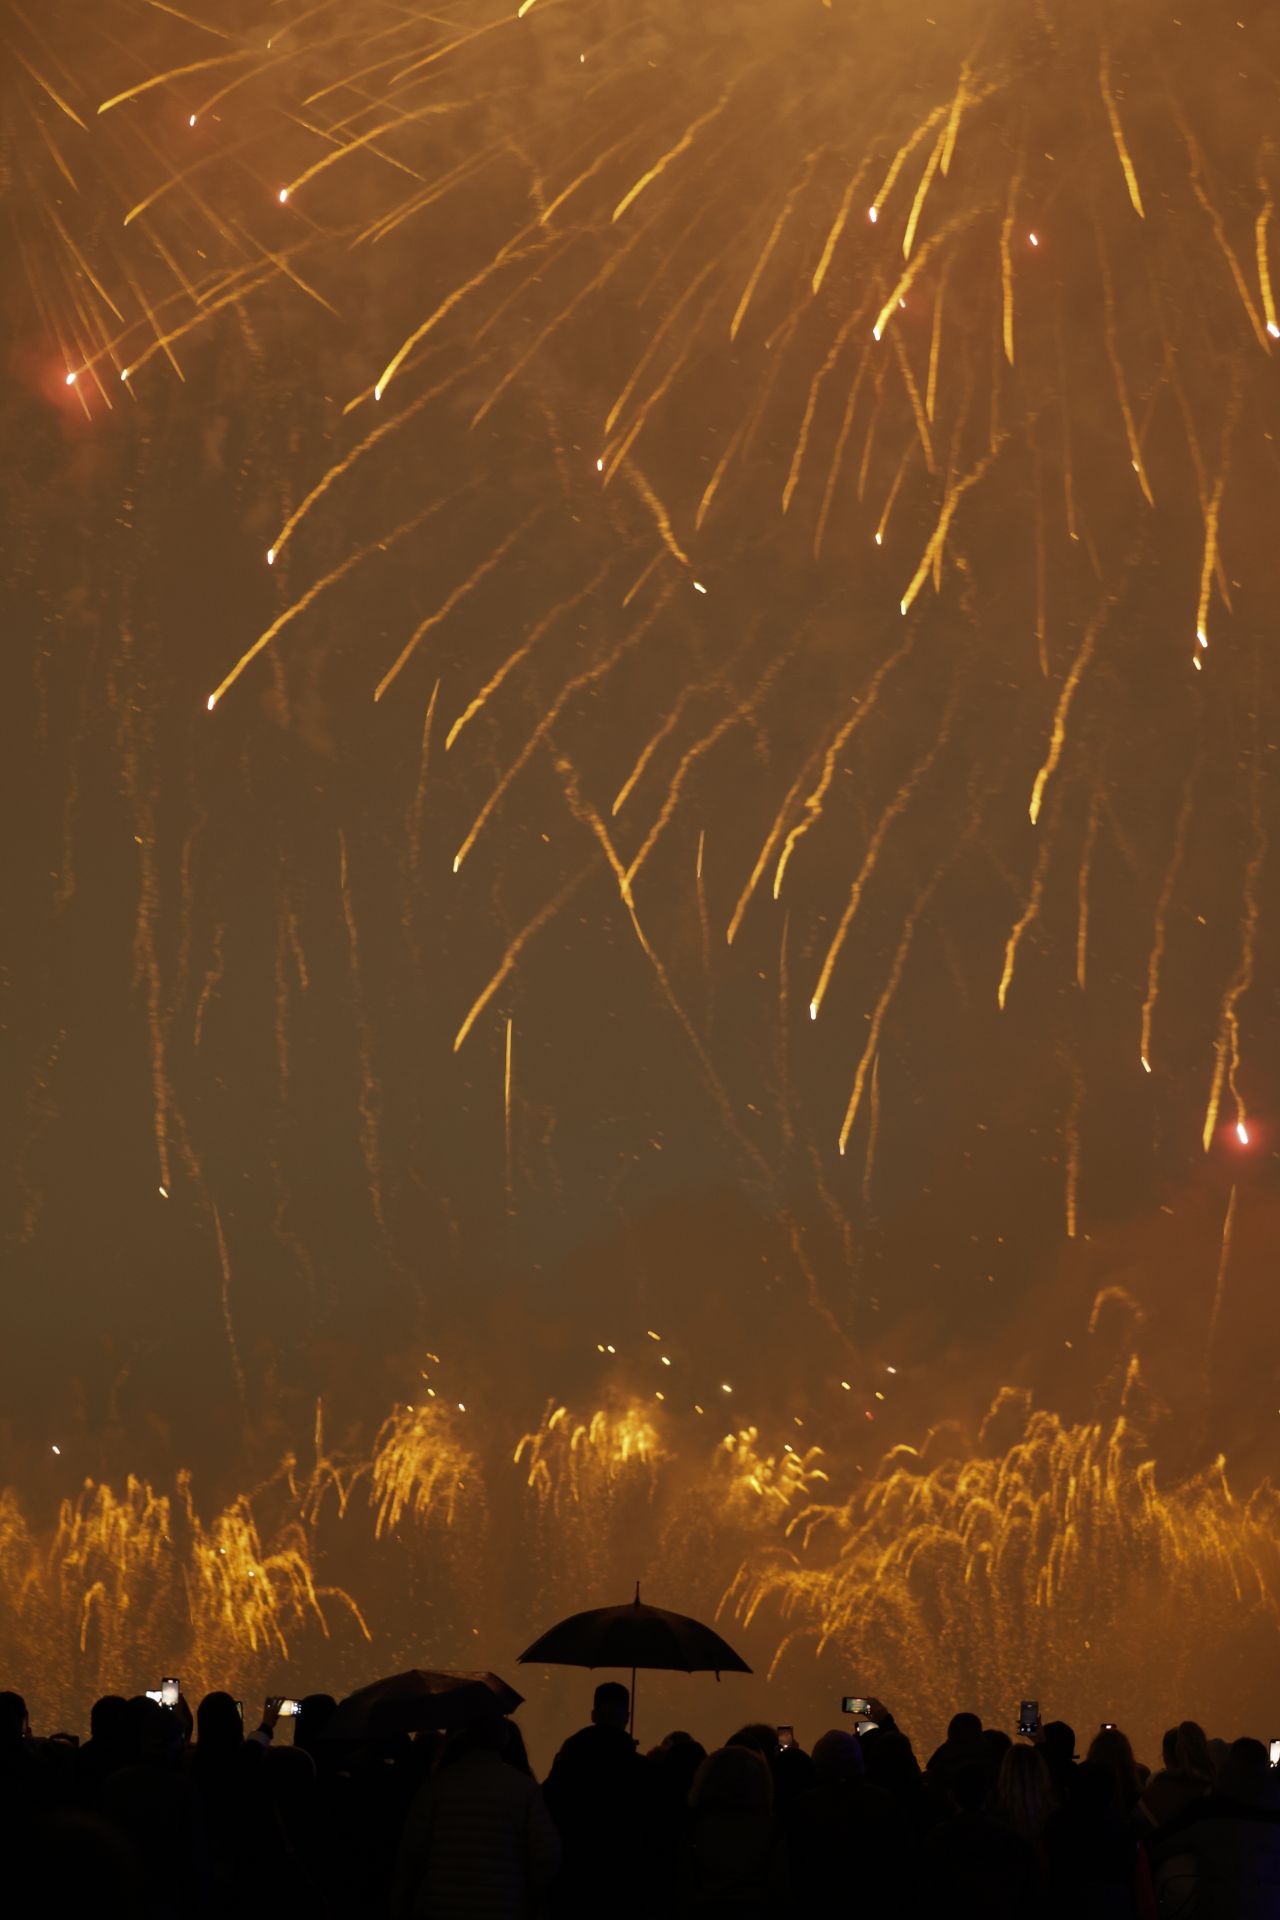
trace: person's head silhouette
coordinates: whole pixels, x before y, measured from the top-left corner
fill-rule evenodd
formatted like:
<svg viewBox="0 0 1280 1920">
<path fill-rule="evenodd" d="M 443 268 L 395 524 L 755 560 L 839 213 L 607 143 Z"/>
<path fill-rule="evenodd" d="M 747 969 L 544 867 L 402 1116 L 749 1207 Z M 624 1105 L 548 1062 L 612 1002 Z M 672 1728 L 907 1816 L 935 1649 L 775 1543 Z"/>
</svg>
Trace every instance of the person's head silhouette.
<svg viewBox="0 0 1280 1920">
<path fill-rule="evenodd" d="M 626 1686 L 618 1682 L 602 1682 L 595 1690 L 591 1719 L 595 1726 L 626 1730 L 630 1711 L 630 1695 Z"/>
</svg>

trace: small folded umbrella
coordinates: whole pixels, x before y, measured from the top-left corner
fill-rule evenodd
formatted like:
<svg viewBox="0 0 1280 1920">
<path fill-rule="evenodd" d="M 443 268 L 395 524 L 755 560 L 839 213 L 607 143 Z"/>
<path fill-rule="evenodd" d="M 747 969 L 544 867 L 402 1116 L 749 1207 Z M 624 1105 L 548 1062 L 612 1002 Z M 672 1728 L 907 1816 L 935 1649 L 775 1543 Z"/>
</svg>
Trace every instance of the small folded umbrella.
<svg viewBox="0 0 1280 1920">
<path fill-rule="evenodd" d="M 522 1704 L 523 1697 L 493 1673 L 411 1670 L 370 1683 L 343 1699 L 325 1724 L 322 1737 L 342 1739 L 379 1738 L 416 1730 L 457 1728 L 483 1718 L 509 1714 Z"/>
<path fill-rule="evenodd" d="M 751 1673 L 751 1669 L 717 1632 L 690 1617 L 640 1603 L 638 1582 L 633 1603 L 584 1611 L 564 1619 L 541 1636 L 518 1657 L 520 1664 L 563 1664 L 587 1668 L 618 1667 L 631 1669 L 631 1717 L 634 1724 L 636 1670 L 641 1669 L 693 1672 L 699 1671 Z"/>
</svg>

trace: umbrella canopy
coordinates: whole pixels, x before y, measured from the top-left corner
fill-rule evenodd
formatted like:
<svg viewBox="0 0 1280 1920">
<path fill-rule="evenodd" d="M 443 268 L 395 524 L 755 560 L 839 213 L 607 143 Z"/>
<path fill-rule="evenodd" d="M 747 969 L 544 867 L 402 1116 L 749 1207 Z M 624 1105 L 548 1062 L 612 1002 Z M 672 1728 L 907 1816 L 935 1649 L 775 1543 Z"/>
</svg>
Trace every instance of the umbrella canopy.
<svg viewBox="0 0 1280 1920">
<path fill-rule="evenodd" d="M 750 1668 L 717 1632 L 688 1616 L 641 1604 L 638 1591 L 632 1603 L 586 1611 L 570 1616 L 546 1632 L 519 1656 L 520 1663 L 680 1671 L 751 1672 Z"/>
<path fill-rule="evenodd" d="M 482 1718 L 508 1714 L 521 1705 L 524 1698 L 493 1673 L 411 1670 L 367 1684 L 340 1702 L 324 1726 L 324 1738 L 353 1739 L 380 1738 L 411 1731 L 454 1728 Z"/>
</svg>

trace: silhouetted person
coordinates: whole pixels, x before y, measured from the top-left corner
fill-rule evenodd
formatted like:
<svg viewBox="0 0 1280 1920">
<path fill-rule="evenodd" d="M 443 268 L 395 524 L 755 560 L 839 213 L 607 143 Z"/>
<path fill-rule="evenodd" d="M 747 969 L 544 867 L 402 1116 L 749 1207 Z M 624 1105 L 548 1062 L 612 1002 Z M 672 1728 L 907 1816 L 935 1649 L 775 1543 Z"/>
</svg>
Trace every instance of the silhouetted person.
<svg viewBox="0 0 1280 1920">
<path fill-rule="evenodd" d="M 990 1776 L 980 1745 L 973 1758 L 954 1764 L 945 1771 L 949 1813 L 932 1830 L 925 1849 L 925 1887 L 932 1906 L 953 1920 L 1021 1920 L 1040 1900 L 1041 1878 L 1036 1842 L 988 1809 Z"/>
<path fill-rule="evenodd" d="M 941 1788 L 946 1789 L 948 1774 L 957 1767 L 982 1759 L 982 1724 L 978 1715 L 962 1711 L 953 1715 L 948 1725 L 946 1740 L 930 1756 L 925 1771 Z"/>
<path fill-rule="evenodd" d="M 942 1796 L 926 1785 L 909 1738 L 895 1727 L 879 1722 L 876 1731 L 861 1736 L 861 1745 L 868 1778 L 892 1797 L 906 1823 L 909 1846 L 920 1844 L 945 1812 L 945 1802 Z"/>
<path fill-rule="evenodd" d="M 1263 1744 L 1247 1737 L 1233 1742 L 1210 1793 L 1194 1800 L 1149 1843 L 1160 1914 L 1195 1916 L 1193 1920 L 1273 1920 L 1280 1911 L 1280 1793 Z"/>
<path fill-rule="evenodd" d="M 1162 1766 L 1144 1786 L 1139 1803 L 1137 1821 L 1140 1832 L 1147 1836 L 1176 1817 L 1194 1800 L 1202 1797 L 1212 1789 L 1216 1770 L 1208 1741 L 1202 1728 L 1195 1722 L 1185 1721 L 1166 1732 L 1162 1741 Z"/>
<path fill-rule="evenodd" d="M 903 1817 L 893 1797 L 867 1780 L 859 1737 L 844 1730 L 830 1730 L 817 1741 L 811 1754 L 815 1785 L 792 1804 L 785 1818 L 788 1870 L 795 1904 L 802 1913 L 838 1912 L 847 1907 L 854 1888 L 860 1905 L 870 1912 L 897 1894 L 906 1830 Z"/>
<path fill-rule="evenodd" d="M 697 1770 L 689 1797 L 690 1816 L 674 1911 L 685 1920 L 745 1920 L 785 1907 L 786 1883 L 782 1851 L 774 1827 L 772 1778 L 765 1757 L 751 1746 L 731 1745 L 709 1754 Z"/>
<path fill-rule="evenodd" d="M 1013 1745 L 1002 1763 L 991 1802 L 992 1814 L 1034 1850 L 1038 1871 L 1041 1860 L 1044 1829 L 1054 1804 L 1048 1767 L 1038 1746 Z"/>
<path fill-rule="evenodd" d="M 1045 1724 L 1042 1730 L 1040 1748 L 1048 1768 L 1055 1799 L 1060 1806 L 1065 1806 L 1069 1800 L 1076 1761 L 1076 1736 L 1074 1728 L 1064 1721 L 1056 1720 Z"/>
<path fill-rule="evenodd" d="M 309 1751 L 318 1768 L 323 1766 L 324 1754 L 322 1746 L 325 1728 L 337 1705 L 334 1696 L 326 1693 L 313 1693 L 299 1700 L 299 1712 L 294 1721 L 292 1746 Z"/>
<path fill-rule="evenodd" d="M 647 1819 L 645 1766 L 627 1729 L 630 1705 L 629 1689 L 617 1682 L 604 1682 L 596 1688 L 590 1725 L 569 1737 L 559 1750 L 544 1786 L 546 1802 L 564 1846 L 564 1861 L 552 1900 L 552 1911 L 566 1920 L 604 1920 L 604 1916 L 628 1916 L 640 1910 L 643 1903 L 642 1879 L 646 1868 L 644 1837 Z"/>
<path fill-rule="evenodd" d="M 1095 1735 L 1086 1757 L 1089 1762 L 1105 1769 L 1112 1777 L 1118 1808 L 1127 1819 L 1135 1812 L 1142 1790 L 1142 1781 L 1128 1737 L 1117 1727 L 1104 1727 Z"/>
<path fill-rule="evenodd" d="M 135 1754 L 133 1718 L 128 1701 L 120 1695 L 105 1695 L 93 1704 L 90 1717 L 90 1738 L 79 1751 L 77 1762 L 77 1796 L 83 1806 L 92 1807 L 98 1806 L 103 1781 L 118 1767 L 129 1763 Z"/>
<path fill-rule="evenodd" d="M 1074 1920 L 1085 1914 L 1092 1920 L 1146 1920 L 1155 1910 L 1149 1870 L 1145 1856 L 1122 1809 L 1115 1774 L 1107 1767 L 1088 1760 L 1072 1768 L 1067 1799 L 1050 1814 L 1043 1833 L 1049 1877 L 1048 1912 L 1058 1920 Z"/>
<path fill-rule="evenodd" d="M 265 1755 L 262 1744 L 244 1739 L 240 1709 L 230 1694 L 217 1690 L 205 1696 L 196 1713 L 196 1741 L 189 1750 L 185 1763 L 203 1823 L 208 1853 L 215 1911 L 229 1913 L 238 1909 L 243 1887 L 271 1874 L 274 1834 L 261 1796 L 259 1776 Z"/>
<path fill-rule="evenodd" d="M 153 1920 L 176 1920 L 194 1912 L 202 1916 L 209 1911 L 209 1876 L 204 1829 L 196 1800 L 182 1764 L 182 1726 L 174 1712 L 140 1696 L 128 1702 L 133 1728 L 134 1758 L 105 1777 L 101 1794 L 102 1815 L 130 1848 L 140 1876 L 142 1911 Z"/>
<path fill-rule="evenodd" d="M 561 1858 L 561 1843 L 537 1783 L 502 1757 L 509 1741 L 506 1723 L 495 1717 L 455 1733 L 447 1743 L 435 1771 L 420 1789 L 409 1811 L 399 1851 L 391 1909 L 393 1920 L 531 1920 L 551 1885 Z"/>
</svg>

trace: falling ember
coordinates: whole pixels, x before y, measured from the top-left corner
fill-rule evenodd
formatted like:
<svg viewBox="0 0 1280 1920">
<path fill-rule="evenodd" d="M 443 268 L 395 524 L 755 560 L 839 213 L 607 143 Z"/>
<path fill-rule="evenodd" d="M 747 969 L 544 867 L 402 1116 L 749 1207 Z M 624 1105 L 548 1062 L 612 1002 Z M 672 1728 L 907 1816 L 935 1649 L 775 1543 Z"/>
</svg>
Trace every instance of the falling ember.
<svg viewBox="0 0 1280 1920">
<path fill-rule="evenodd" d="M 289 197 L 289 189 L 283 186 L 278 193 L 278 200 L 280 204 L 285 204 Z"/>
<path fill-rule="evenodd" d="M 1248 1146 L 1250 1143 L 1249 1131 L 1245 1121 L 1239 1120 L 1236 1124 L 1235 1130 L 1238 1141 L 1243 1146 Z"/>
</svg>

